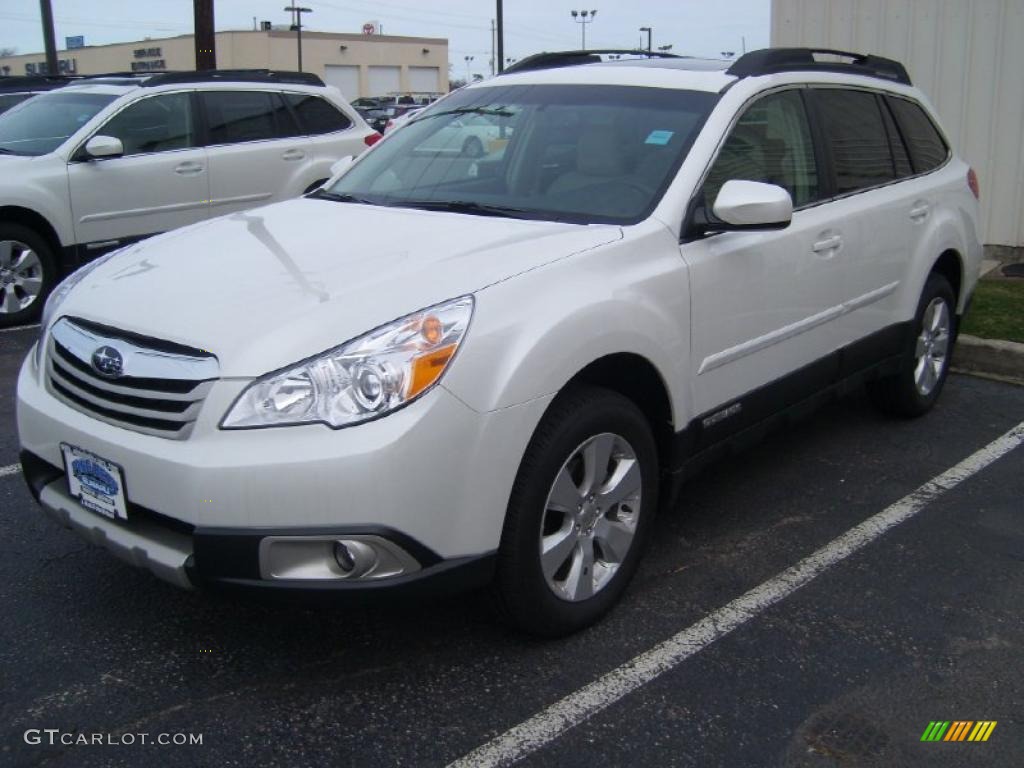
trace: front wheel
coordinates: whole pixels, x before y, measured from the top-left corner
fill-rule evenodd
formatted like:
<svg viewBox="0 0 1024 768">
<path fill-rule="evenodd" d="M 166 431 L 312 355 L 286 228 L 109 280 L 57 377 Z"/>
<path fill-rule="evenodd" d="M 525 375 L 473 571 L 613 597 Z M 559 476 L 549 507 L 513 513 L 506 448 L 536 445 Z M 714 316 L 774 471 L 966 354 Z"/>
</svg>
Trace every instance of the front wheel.
<svg viewBox="0 0 1024 768">
<path fill-rule="evenodd" d="M 606 389 L 586 388 L 558 397 L 542 420 L 523 458 L 511 497 L 501 542 L 494 591 L 496 604 L 503 617 L 518 628 L 537 635 L 558 636 L 580 630 L 602 617 L 617 601 L 635 571 L 657 505 L 658 470 L 656 445 L 645 417 L 631 401 Z"/>
<path fill-rule="evenodd" d="M 43 304 L 56 279 L 56 268 L 51 249 L 46 240 L 30 229 L 17 224 L 0 224 L 0 327 L 10 327 L 34 320 L 41 312 Z"/>
<path fill-rule="evenodd" d="M 906 352 L 906 358 L 898 373 L 869 384 L 869 395 L 882 412 L 903 417 L 914 417 L 922 415 L 931 409 L 937 400 L 947 377 L 956 333 L 955 297 L 948 280 L 937 272 L 928 276 L 913 323 L 914 340 L 912 345 Z"/>
</svg>

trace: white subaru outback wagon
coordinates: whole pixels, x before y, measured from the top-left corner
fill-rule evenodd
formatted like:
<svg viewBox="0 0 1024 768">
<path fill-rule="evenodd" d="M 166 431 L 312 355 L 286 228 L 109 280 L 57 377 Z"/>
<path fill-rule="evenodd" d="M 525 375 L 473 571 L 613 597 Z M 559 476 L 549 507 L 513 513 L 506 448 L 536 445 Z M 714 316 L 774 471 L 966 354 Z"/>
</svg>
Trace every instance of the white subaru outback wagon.
<svg viewBox="0 0 1024 768">
<path fill-rule="evenodd" d="M 62 275 L 103 253 L 152 235 L 220 215 L 298 196 L 328 180 L 331 165 L 342 157 L 359 153 L 379 137 L 337 91 L 312 74 L 261 70 L 218 70 L 159 74 L 102 76 L 79 79 L 59 90 L 37 96 L 0 116 L 0 327 L 23 323 L 40 315 L 46 297 Z"/>
<path fill-rule="evenodd" d="M 907 417 L 927 412 L 943 388 L 957 327 L 976 283 L 980 257 L 976 178 L 952 151 L 924 97 L 897 62 L 862 54 L 825 62 L 804 48 L 752 52 L 732 63 L 665 57 L 605 62 L 594 53 L 542 54 L 489 81 L 463 89 L 431 107 L 306 197 L 201 223 L 125 248 L 74 273 L 48 298 L 40 340 L 19 372 L 17 410 L 24 474 L 44 510 L 83 537 L 177 585 L 382 596 L 489 586 L 497 608 L 517 626 L 543 635 L 570 632 L 596 620 L 619 598 L 637 567 L 657 509 L 679 479 L 735 441 L 749 439 L 775 420 L 864 381 L 883 409 Z M 447 127 L 482 114 L 499 127 L 480 152 L 443 151 L 438 133 L 456 150 L 465 139 Z"/>
</svg>

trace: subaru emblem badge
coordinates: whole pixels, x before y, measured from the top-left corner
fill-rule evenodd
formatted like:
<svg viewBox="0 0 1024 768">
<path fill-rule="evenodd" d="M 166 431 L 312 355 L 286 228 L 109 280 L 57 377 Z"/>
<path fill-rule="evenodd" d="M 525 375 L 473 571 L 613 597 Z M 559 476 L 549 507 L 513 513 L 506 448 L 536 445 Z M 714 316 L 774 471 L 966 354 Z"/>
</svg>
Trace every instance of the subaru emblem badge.
<svg viewBox="0 0 1024 768">
<path fill-rule="evenodd" d="M 95 350 L 92 356 L 92 367 L 101 375 L 108 378 L 117 378 L 123 374 L 124 361 L 120 352 L 116 349 L 110 346 L 103 346 Z"/>
</svg>

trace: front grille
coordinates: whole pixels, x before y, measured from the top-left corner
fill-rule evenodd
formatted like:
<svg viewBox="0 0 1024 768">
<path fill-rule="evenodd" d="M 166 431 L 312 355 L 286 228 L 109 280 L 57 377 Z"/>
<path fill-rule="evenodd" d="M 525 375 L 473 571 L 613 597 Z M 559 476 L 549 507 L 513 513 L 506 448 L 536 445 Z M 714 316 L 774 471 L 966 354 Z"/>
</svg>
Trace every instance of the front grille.
<svg viewBox="0 0 1024 768">
<path fill-rule="evenodd" d="M 69 406 L 103 421 L 135 431 L 173 439 L 184 439 L 190 434 L 203 402 L 219 373 L 217 358 L 207 352 L 137 335 L 63 317 L 51 328 L 47 352 L 47 378 L 51 393 Z M 104 376 L 92 363 L 94 352 L 108 346 L 121 357 L 122 364 L 120 374 Z"/>
</svg>

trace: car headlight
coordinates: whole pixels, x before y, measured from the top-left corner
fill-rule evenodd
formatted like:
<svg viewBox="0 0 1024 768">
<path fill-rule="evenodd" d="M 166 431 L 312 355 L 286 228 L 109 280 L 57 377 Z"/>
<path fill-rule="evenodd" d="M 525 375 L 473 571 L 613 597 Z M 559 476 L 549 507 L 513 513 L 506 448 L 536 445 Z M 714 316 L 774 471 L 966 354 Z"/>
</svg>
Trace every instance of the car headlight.
<svg viewBox="0 0 1024 768">
<path fill-rule="evenodd" d="M 335 428 L 354 425 L 382 416 L 415 400 L 438 383 L 454 357 L 466 333 L 473 312 L 473 298 L 467 296 L 428 308 L 404 317 L 306 361 L 256 380 L 243 391 L 222 421 L 221 428 L 231 429 L 323 423 Z"/>
</svg>

